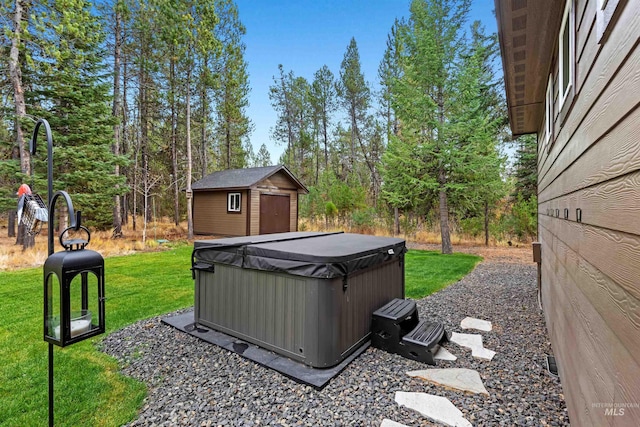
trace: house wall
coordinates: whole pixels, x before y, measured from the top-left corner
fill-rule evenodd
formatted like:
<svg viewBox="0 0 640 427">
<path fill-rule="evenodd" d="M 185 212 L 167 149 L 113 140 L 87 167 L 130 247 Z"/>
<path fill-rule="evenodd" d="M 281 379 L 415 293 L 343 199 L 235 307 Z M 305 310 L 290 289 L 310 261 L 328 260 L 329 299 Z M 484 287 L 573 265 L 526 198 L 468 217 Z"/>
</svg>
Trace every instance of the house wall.
<svg viewBox="0 0 640 427">
<path fill-rule="evenodd" d="M 638 0 L 620 1 L 621 10 L 607 39 L 598 44 L 596 17 L 597 0 L 577 0 L 575 6 L 576 39 L 575 96 L 566 111 L 558 112 L 557 87 L 557 47 L 553 62 L 555 94 L 553 136 L 549 145 L 545 145 L 545 122 L 540 124 L 538 162 L 539 239 L 542 244 L 542 298 L 548 330 L 558 365 L 572 425 L 640 425 L 640 408 L 627 406 L 640 405 L 640 67 L 640 17 Z M 617 405 L 617 412 L 607 411 L 608 405 Z M 582 212 L 581 223 L 577 219 L 577 208 Z M 568 208 L 568 219 L 563 218 Z"/>
<path fill-rule="evenodd" d="M 231 236 L 245 236 L 247 228 L 248 198 L 248 193 L 246 190 L 242 191 L 232 191 L 241 193 L 241 213 L 233 213 L 227 212 L 227 197 L 228 191 L 224 190 L 222 191 L 200 191 L 194 192 L 194 207 L 193 211 L 194 231 L 195 234 L 205 234 Z"/>
</svg>

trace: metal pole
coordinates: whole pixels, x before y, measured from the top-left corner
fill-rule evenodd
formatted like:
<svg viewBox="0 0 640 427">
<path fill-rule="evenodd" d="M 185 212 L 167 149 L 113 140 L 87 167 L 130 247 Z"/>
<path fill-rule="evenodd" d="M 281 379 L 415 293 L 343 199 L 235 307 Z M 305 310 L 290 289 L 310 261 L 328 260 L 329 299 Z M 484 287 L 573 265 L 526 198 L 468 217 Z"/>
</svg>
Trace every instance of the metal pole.
<svg viewBox="0 0 640 427">
<path fill-rule="evenodd" d="M 69 211 L 69 215 L 71 219 L 71 225 L 76 230 L 80 229 L 81 221 L 80 212 L 74 212 L 73 205 L 69 195 L 64 191 L 60 191 L 55 194 L 53 192 L 53 140 L 50 125 L 46 119 L 39 119 L 36 124 L 30 144 L 30 149 L 31 155 L 35 155 L 38 131 L 41 125 L 44 125 L 47 142 L 47 171 L 48 193 L 48 256 L 52 255 L 55 249 L 54 244 L 53 232 L 55 216 L 54 215 L 55 202 L 60 195 L 64 197 Z M 53 344 L 49 343 L 48 377 L 49 383 L 49 426 L 53 427 L 54 423 L 54 361 Z M 88 306 L 87 291 L 87 279 L 85 273 L 82 277 L 82 306 L 85 310 Z"/>
<path fill-rule="evenodd" d="M 52 206 L 51 204 L 53 197 L 53 157 L 52 152 L 53 140 L 50 125 L 46 119 L 39 119 L 36 124 L 30 144 L 30 149 L 31 155 L 36 155 L 37 137 L 38 131 L 41 125 L 45 126 L 47 142 L 47 172 L 48 194 L 48 206 L 51 211 Z M 54 359 L 53 344 L 48 343 L 48 379 L 49 409 L 49 427 L 54 427 Z M 48 256 L 51 256 L 54 252 L 52 215 L 50 211 L 49 215 L 48 234 Z"/>
<path fill-rule="evenodd" d="M 48 346 L 48 353 L 49 373 L 48 372 L 49 381 L 49 427 L 54 427 L 54 377 L 53 379 L 54 365 L 53 367 L 54 359 L 53 344 L 49 343 Z"/>
<path fill-rule="evenodd" d="M 44 124 L 47 141 L 47 171 L 48 197 L 47 206 L 51 207 L 51 203 L 53 196 L 53 179 L 52 175 L 53 171 L 53 156 L 52 152 L 53 140 L 50 125 L 46 119 L 39 119 L 36 124 L 30 144 L 30 149 L 31 155 L 36 155 L 38 129 Z M 49 221 L 48 228 L 48 256 L 52 255 L 54 251 L 53 236 L 53 224 Z M 50 219 L 51 215 L 49 215 Z"/>
</svg>

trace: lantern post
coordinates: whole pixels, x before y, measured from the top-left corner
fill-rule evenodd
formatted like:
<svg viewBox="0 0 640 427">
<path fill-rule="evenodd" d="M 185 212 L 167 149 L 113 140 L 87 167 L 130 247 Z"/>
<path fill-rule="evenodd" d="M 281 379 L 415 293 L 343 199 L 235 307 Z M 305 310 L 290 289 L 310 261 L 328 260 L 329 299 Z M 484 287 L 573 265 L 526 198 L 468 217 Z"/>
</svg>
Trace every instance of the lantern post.
<svg viewBox="0 0 640 427">
<path fill-rule="evenodd" d="M 44 279 L 44 340 L 48 342 L 49 416 L 49 427 L 54 425 L 54 345 L 64 347 L 103 333 L 105 329 L 104 286 L 104 260 L 101 255 L 94 251 L 85 249 L 90 241 L 90 231 L 81 224 L 81 215 L 79 211 L 75 212 L 71 198 L 65 191 L 53 192 L 53 181 L 52 177 L 53 161 L 52 136 L 49 124 L 45 119 L 39 119 L 36 125 L 30 145 L 31 154 L 35 155 L 38 130 L 43 124 L 46 132 L 48 163 L 48 257 L 43 267 Z M 54 233 L 55 205 L 59 196 L 65 200 L 71 224 L 59 234 L 59 241 L 64 251 L 55 252 Z M 86 239 L 76 238 L 64 240 L 65 235 L 72 230 L 78 232 L 86 233 Z M 95 278 L 90 285 L 90 278 Z"/>
</svg>

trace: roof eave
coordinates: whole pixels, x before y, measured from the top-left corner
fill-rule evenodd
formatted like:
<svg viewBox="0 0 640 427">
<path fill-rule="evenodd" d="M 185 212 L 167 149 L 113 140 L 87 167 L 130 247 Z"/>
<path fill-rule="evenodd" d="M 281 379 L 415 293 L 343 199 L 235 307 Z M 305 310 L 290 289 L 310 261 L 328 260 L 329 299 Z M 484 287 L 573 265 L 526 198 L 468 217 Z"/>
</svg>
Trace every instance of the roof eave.
<svg viewBox="0 0 640 427">
<path fill-rule="evenodd" d="M 555 0 L 494 0 L 504 77 L 510 127 L 514 135 L 519 135 L 537 132 L 543 120 L 545 100 L 546 86 L 551 67 L 564 6 L 566 2 Z"/>
</svg>

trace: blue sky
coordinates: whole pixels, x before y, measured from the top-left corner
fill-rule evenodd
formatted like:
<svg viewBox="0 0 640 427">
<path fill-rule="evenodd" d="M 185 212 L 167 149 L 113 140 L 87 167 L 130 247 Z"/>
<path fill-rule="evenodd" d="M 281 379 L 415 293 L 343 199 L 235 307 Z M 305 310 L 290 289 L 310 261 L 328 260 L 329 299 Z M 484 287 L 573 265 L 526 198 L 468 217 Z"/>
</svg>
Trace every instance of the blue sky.
<svg viewBox="0 0 640 427">
<path fill-rule="evenodd" d="M 273 76 L 278 74 L 278 64 L 282 64 L 286 73 L 291 69 L 296 76 L 304 77 L 311 83 L 315 72 L 326 64 L 337 77 L 343 57 L 351 38 L 355 37 L 359 51 L 362 70 L 366 79 L 375 91 L 377 87 L 377 70 L 385 49 L 388 34 L 396 18 L 408 17 L 410 0 L 237 0 L 240 18 L 248 31 L 244 38 L 251 90 L 247 112 L 254 125 L 251 141 L 256 152 L 262 143 L 266 144 L 275 164 L 284 150 L 284 146 L 275 144 L 270 138 L 270 129 L 276 124 L 277 116 L 269 101 L 269 86 L 273 84 Z M 494 0 L 473 0 L 469 24 L 476 19 L 482 21 L 488 34 L 496 31 L 496 22 L 493 14 Z"/>
</svg>

